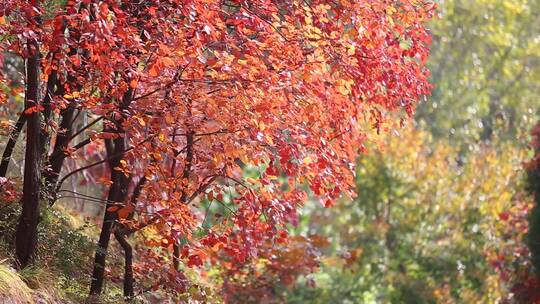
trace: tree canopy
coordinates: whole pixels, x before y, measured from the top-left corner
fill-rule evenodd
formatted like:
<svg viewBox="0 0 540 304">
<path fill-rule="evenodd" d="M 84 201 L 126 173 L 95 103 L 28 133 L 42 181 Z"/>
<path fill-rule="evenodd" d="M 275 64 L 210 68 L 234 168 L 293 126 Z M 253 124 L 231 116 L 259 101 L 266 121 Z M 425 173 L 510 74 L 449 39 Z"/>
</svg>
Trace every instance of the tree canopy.
<svg viewBox="0 0 540 304">
<path fill-rule="evenodd" d="M 180 264 L 190 267 L 200 266 L 218 250 L 239 263 L 256 256 L 263 242 L 286 241 L 285 224 L 297 222 L 296 209 L 306 201 L 307 191 L 296 185 L 305 185 L 329 208 L 341 195 L 353 195 L 355 161 L 370 128 L 380 130 L 383 122 L 411 116 L 420 97 L 429 93 L 428 72 L 425 67 L 430 36 L 424 25 L 433 16 L 434 4 L 428 1 L 105 1 L 9 1 L 3 6 L 0 27 L 3 34 L 0 52 L 25 60 L 24 82 L 19 89 L 10 85 L 9 72 L 3 75 L 3 87 L 13 95 L 24 94 L 24 107 L 9 137 L 12 146 L 26 122 L 26 148 L 22 194 L 22 213 L 16 234 L 16 255 L 20 268 L 31 264 L 35 253 L 40 205 L 81 193 L 61 188 L 75 174 L 91 174 L 109 190 L 107 196 L 83 196 L 87 199 L 105 204 L 102 228 L 96 252 L 90 294 L 102 293 L 110 236 L 114 234 L 125 254 L 124 296 L 133 297 L 133 249 L 126 237 L 144 229 L 151 229 L 155 235 L 146 241 L 146 263 L 135 269 L 144 272 L 154 268 L 174 279 L 163 284 L 177 291 L 186 291 L 186 278 L 179 270 Z M 213 204 L 225 206 L 227 213 L 220 222 L 206 223 Z M 9 119 L 16 120 L 16 98 L 2 98 Z M 249 165 L 258 168 L 256 176 L 245 178 L 242 173 Z M 61 171 L 69 159 L 79 159 L 70 172 Z M 7 167 L 12 155 L 8 148 L 3 159 Z M 85 163 L 89 155 L 98 160 Z M 95 171 L 102 164 L 107 170 Z"/>
</svg>

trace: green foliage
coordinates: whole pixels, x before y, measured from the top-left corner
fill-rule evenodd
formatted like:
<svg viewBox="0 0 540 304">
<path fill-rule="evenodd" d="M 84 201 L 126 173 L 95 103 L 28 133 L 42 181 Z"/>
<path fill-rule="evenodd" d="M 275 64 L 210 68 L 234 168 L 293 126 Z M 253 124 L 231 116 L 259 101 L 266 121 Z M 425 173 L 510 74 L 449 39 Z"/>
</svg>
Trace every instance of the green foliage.
<svg viewBox="0 0 540 304">
<path fill-rule="evenodd" d="M 80 303 L 84 302 L 88 294 L 89 283 L 88 272 L 91 267 L 92 259 L 95 246 L 91 238 L 96 234 L 95 227 L 90 225 L 76 216 L 71 216 L 66 210 L 56 207 L 52 209 L 46 208 L 42 213 L 38 231 L 40 240 L 38 249 L 36 263 L 20 271 L 19 275 L 25 283 L 32 289 L 32 293 L 41 299 L 49 298 L 52 302 L 61 301 Z M 0 212 L 0 226 L 2 230 L 2 238 L 0 242 L 0 259 L 13 264 L 13 236 L 16 228 L 18 215 L 20 211 L 20 205 L 14 203 L 3 208 Z M 101 298 L 102 303 L 118 303 L 122 298 L 122 289 L 115 284 L 110 284 Z M 119 258 L 113 259 L 113 263 Z"/>
<path fill-rule="evenodd" d="M 487 253 L 493 251 L 504 243 L 507 237 L 501 233 L 506 223 L 501 218 L 501 214 L 512 206 L 520 188 L 519 170 L 524 153 L 508 145 L 493 148 L 486 146 L 473 146 L 473 152 L 466 157 L 461 156 L 459 150 L 446 142 L 435 142 L 423 131 L 406 131 L 402 136 L 389 138 L 383 147 L 360 160 L 357 173 L 358 199 L 345 201 L 327 210 L 314 209 L 309 211 L 310 223 L 301 229 L 301 233 L 316 233 L 326 236 L 332 245 L 326 253 L 320 272 L 313 276 L 317 287 L 313 289 L 308 287 L 293 291 L 290 295 L 290 302 L 334 303 L 339 298 L 341 303 L 491 303 L 508 293 L 507 286 L 500 284 L 496 269 L 489 264 Z"/>
<path fill-rule="evenodd" d="M 432 75 L 430 80 L 435 85 L 430 102 L 422 104 L 418 109 L 417 118 L 424 121 L 436 137 L 449 137 L 458 141 L 463 140 L 489 139 L 493 133 L 498 133 L 506 139 L 515 139 L 515 135 L 526 133 L 537 119 L 540 101 L 538 97 L 540 77 L 540 25 L 538 14 L 540 10 L 540 0 L 483 0 L 479 1 L 453 0 L 439 3 L 440 18 L 432 20 L 433 43 L 428 64 Z"/>
<path fill-rule="evenodd" d="M 71 216 L 64 212 L 57 210 L 48 210 L 43 213 L 39 232 L 39 236 L 43 245 L 40 249 L 39 256 L 50 258 L 52 263 L 51 266 L 62 271 L 64 275 L 81 277 L 86 275 L 87 270 L 84 266 L 90 266 L 90 258 L 95 246 L 85 231 L 88 226 L 88 222 L 80 227 L 75 227 Z"/>
</svg>

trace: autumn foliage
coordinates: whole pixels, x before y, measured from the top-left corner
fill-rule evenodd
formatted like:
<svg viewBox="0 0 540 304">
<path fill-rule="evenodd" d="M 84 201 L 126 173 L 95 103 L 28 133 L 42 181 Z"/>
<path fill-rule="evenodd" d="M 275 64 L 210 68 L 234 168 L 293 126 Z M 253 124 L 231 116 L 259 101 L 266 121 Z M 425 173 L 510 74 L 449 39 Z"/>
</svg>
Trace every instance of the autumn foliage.
<svg viewBox="0 0 540 304">
<path fill-rule="evenodd" d="M 106 175 L 94 177 L 108 187 L 108 194 L 96 199 L 106 202 L 103 226 L 98 245 L 91 293 L 101 293 L 109 238 L 114 234 L 126 253 L 126 279 L 132 277 L 132 248 L 126 238 L 144 229 L 152 231 L 152 238 L 145 241 L 152 259 L 136 271 L 171 268 L 179 292 L 185 289 L 186 281 L 178 268 L 199 266 L 206 262 L 246 263 L 249 259 L 288 242 L 284 227 L 297 221 L 297 208 L 303 205 L 310 191 L 328 208 L 342 195 L 352 196 L 354 188 L 353 171 L 357 155 L 370 128 L 380 129 L 384 121 L 404 118 L 413 113 L 420 97 L 429 93 L 428 72 L 425 67 L 430 37 L 423 24 L 433 15 L 434 5 L 428 1 L 235 1 L 82 1 L 52 2 L 8 0 L 0 10 L 1 50 L 23 58 L 40 73 L 33 88 L 24 88 L 38 90 L 39 100 L 28 100 L 21 115 L 41 119 L 35 131 L 39 133 L 41 158 L 40 174 L 46 178 L 39 200 L 52 204 L 63 196 L 62 184 L 70 176 L 93 170 L 98 166 L 107 166 Z M 78 166 L 73 172 L 60 172 L 66 159 L 79 159 Z M 76 130 L 73 124 L 82 112 L 89 122 Z M 96 162 L 84 163 L 81 153 L 98 157 Z M 133 296 L 133 286 L 125 286 L 126 297 Z M 256 168 L 252 176 L 245 176 L 245 168 Z M 28 196 L 22 206 L 35 206 Z M 30 262 L 21 256 L 23 266 Z M 25 248 L 31 257 L 34 249 Z M 11 102 L 4 96 L 3 104 Z"/>
</svg>

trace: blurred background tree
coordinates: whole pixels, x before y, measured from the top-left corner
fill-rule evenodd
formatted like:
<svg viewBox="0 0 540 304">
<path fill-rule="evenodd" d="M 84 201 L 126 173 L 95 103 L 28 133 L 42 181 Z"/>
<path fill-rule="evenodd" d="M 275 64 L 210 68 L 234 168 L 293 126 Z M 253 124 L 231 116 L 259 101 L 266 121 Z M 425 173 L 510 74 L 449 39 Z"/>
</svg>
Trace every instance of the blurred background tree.
<svg viewBox="0 0 540 304">
<path fill-rule="evenodd" d="M 496 148 L 486 145 L 479 145 L 461 162 L 457 162 L 459 151 L 445 140 L 434 141 L 428 132 L 406 129 L 400 136 L 390 136 L 381 148 L 360 160 L 357 173 L 358 199 L 346 201 L 329 209 L 314 208 L 309 210 L 305 223 L 298 228 L 300 234 L 318 234 L 326 237 L 331 244 L 323 256 L 321 271 L 313 276 L 316 288 L 301 288 L 290 293 L 290 302 L 332 303 L 334 299 L 341 299 L 339 303 L 489 303 L 503 297 L 511 286 L 500 283 L 497 268 L 490 264 L 491 252 L 504 245 L 507 237 L 503 232 L 511 217 L 508 212 L 521 198 L 521 160 L 526 153 L 506 143 Z M 519 224 L 526 230 L 526 220 L 520 220 Z"/>
<path fill-rule="evenodd" d="M 535 122 L 539 112 L 540 100 L 540 0 L 446 0 L 439 3 L 440 18 L 432 21 L 433 41 L 429 63 L 431 74 L 431 80 L 434 86 L 430 100 L 419 106 L 416 119 L 421 122 L 437 137 L 448 137 L 456 141 L 487 140 L 496 132 L 503 134 L 499 139 L 511 139 L 528 132 Z"/>
</svg>

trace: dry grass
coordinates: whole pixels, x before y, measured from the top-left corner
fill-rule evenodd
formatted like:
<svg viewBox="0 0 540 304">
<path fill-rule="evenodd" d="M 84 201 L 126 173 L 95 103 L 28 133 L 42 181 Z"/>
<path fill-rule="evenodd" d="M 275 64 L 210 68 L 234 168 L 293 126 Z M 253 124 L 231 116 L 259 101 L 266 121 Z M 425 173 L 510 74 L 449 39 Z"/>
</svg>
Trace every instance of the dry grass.
<svg viewBox="0 0 540 304">
<path fill-rule="evenodd" d="M 32 295 L 32 291 L 13 269 L 1 263 L 0 264 L 0 303 L 19 304 L 28 304 L 35 303 Z"/>
</svg>

